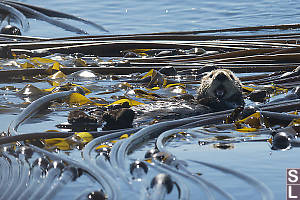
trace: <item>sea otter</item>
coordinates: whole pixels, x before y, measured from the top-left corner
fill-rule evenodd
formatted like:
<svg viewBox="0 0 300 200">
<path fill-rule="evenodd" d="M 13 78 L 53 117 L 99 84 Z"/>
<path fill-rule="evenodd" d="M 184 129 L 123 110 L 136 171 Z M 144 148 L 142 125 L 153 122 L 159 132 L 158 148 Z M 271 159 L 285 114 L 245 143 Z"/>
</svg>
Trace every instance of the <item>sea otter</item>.
<svg viewBox="0 0 300 200">
<path fill-rule="evenodd" d="M 144 104 L 131 107 L 129 105 L 121 105 L 118 107 L 109 109 L 104 112 L 92 111 L 92 115 L 103 119 L 101 120 L 106 122 L 102 130 L 109 130 L 133 127 L 133 122 L 138 126 L 145 123 L 154 122 L 153 118 L 159 121 L 163 121 L 173 119 L 179 119 L 192 116 L 204 114 L 215 111 L 219 111 L 234 108 L 243 105 L 244 103 L 242 95 L 242 85 L 240 81 L 230 70 L 222 69 L 218 69 L 210 72 L 201 78 L 201 83 L 198 89 L 196 98 L 192 95 L 186 94 L 169 99 L 169 101 L 156 101 L 148 104 Z M 80 115 L 75 117 L 72 114 L 68 123 L 86 121 L 86 119 L 90 120 L 90 118 L 77 112 L 75 114 L 79 113 Z M 81 119 L 83 115 L 85 119 Z"/>
<path fill-rule="evenodd" d="M 208 106 L 215 110 L 221 110 L 233 108 L 244 105 L 244 102 L 242 94 L 242 84 L 240 80 L 236 77 L 232 71 L 225 69 L 217 69 L 210 72 L 206 75 L 202 77 L 200 85 L 197 91 L 197 97 L 198 103 Z"/>
</svg>

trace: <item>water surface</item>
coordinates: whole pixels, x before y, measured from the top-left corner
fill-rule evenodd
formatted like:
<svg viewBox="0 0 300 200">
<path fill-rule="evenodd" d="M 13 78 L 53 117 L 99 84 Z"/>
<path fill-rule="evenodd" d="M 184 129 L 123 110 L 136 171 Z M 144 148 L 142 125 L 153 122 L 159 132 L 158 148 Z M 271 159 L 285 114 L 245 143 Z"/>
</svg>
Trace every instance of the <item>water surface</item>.
<svg viewBox="0 0 300 200">
<path fill-rule="evenodd" d="M 114 0 L 108 1 L 101 1 L 91 0 L 83 1 L 77 0 L 53 1 L 24 0 L 22 2 L 55 10 L 78 16 L 104 26 L 110 33 L 104 33 L 78 22 L 66 21 L 74 26 L 78 26 L 86 30 L 91 34 L 127 34 L 157 32 L 202 30 L 252 26 L 298 23 L 300 18 L 299 5 L 298 1 L 282 1 L 278 0 L 252 1 L 194 1 L 190 0 L 184 1 L 173 0 L 165 1 L 160 0 L 146 1 L 129 0 L 123 1 Z M 167 149 L 181 160 L 193 159 L 212 163 L 239 171 L 257 179 L 265 184 L 273 191 L 276 200 L 280 200 L 285 198 L 285 169 L 300 167 L 299 157 L 299 148 L 294 148 L 288 151 L 271 151 L 270 146 L 267 142 L 233 144 L 233 148 L 225 150 L 214 148 L 213 145 L 199 146 L 198 139 L 187 141 L 168 142 Z M 196 173 L 203 173 L 205 178 L 224 188 L 228 192 L 240 199 L 260 198 L 255 192 L 249 188 L 245 182 L 241 182 L 221 173 L 189 162 L 190 168 Z M 27 105 L 23 99 L 15 95 L 16 91 L 8 90 L 0 90 L 0 98 L 2 105 L 0 116 L 1 126 L 0 131 L 6 131 L 10 123 L 21 111 Z M 34 126 L 34 131 L 44 131 L 55 128 L 56 124 L 66 121 L 68 112 L 58 110 L 47 115 L 43 115 L 38 118 L 33 118 L 20 128 L 21 132 L 32 132 Z M 76 36 L 76 34 L 68 32 L 47 23 L 36 20 L 30 20 L 30 28 L 28 32 L 23 33 L 23 35 L 43 37 L 53 37 Z M 81 190 L 83 184 L 92 184 L 85 179 L 81 179 L 75 184 L 70 186 L 58 195 L 56 199 L 67 198 L 74 190 Z M 11 86 L 21 89 L 27 84 L 31 83 L 42 89 L 52 87 L 45 82 L 23 82 L 24 83 L 1 83 L 0 87 Z M 98 88 L 105 87 L 109 88 L 118 82 L 109 79 L 90 83 L 82 82 L 77 82 L 85 86 L 90 84 Z M 129 158 L 133 159 L 143 159 L 144 153 L 155 145 L 153 140 L 143 146 Z M 193 192 L 190 199 L 196 199 L 198 194 Z M 94 90 L 91 96 L 95 96 L 99 91 Z M 78 151 L 72 153 L 80 157 Z M 270 136 L 262 136 L 266 138 Z"/>
<path fill-rule="evenodd" d="M 113 34 L 149 33 L 150 32 L 183 31 L 217 29 L 225 28 L 283 24 L 290 23 L 298 23 L 300 18 L 299 5 L 297 1 L 288 0 L 286 1 L 274 0 L 270 1 L 266 0 L 261 1 L 257 0 L 251 1 L 242 0 L 238 1 L 228 1 L 224 0 L 218 1 L 205 1 L 201 0 L 197 1 L 188 0 L 186 1 L 156 0 L 150 1 L 128 0 L 122 1 L 118 0 L 104 1 L 89 0 L 85 1 L 75 0 L 68 0 L 60 1 L 58 0 L 48 1 L 28 0 L 23 2 L 60 11 L 86 19 L 102 25 Z M 25 35 L 49 37 L 60 37 L 73 35 L 75 34 L 67 32 L 46 23 L 32 20 L 30 22 L 31 29 Z M 70 22 L 74 25 L 83 27 L 91 34 L 102 34 L 104 33 L 76 22 Z"/>
</svg>

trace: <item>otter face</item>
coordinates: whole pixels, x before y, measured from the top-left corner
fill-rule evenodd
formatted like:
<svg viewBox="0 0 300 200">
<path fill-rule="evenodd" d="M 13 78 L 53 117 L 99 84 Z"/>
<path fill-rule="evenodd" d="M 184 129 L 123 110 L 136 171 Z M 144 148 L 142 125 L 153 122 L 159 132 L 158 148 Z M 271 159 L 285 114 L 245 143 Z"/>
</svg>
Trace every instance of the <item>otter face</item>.
<svg viewBox="0 0 300 200">
<path fill-rule="evenodd" d="M 201 83 L 198 90 L 198 99 L 205 98 L 212 98 L 222 102 L 225 101 L 231 102 L 234 101 L 238 103 L 236 104 L 243 104 L 242 93 L 242 85 L 240 81 L 230 70 L 224 69 L 218 69 L 212 71 L 206 75 L 202 78 Z"/>
</svg>

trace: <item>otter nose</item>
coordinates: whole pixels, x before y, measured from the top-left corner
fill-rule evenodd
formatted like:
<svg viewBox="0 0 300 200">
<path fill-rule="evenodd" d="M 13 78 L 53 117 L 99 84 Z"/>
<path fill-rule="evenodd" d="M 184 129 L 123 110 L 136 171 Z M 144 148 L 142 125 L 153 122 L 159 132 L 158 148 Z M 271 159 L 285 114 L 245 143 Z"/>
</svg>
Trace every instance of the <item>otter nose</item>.
<svg viewBox="0 0 300 200">
<path fill-rule="evenodd" d="M 226 75 L 223 73 L 219 73 L 216 77 L 215 79 L 221 81 L 228 79 Z"/>
</svg>

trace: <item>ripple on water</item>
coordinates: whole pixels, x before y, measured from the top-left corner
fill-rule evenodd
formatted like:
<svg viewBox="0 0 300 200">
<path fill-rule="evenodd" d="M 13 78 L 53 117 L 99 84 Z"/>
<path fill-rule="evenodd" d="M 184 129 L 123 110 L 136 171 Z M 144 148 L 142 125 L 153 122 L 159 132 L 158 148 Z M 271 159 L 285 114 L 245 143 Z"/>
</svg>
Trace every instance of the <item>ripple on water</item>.
<svg viewBox="0 0 300 200">
<path fill-rule="evenodd" d="M 123 1 L 118 0 L 108 1 L 97 1 L 93 0 L 83 1 L 78 0 L 58 1 L 57 0 L 44 2 L 33 0 L 25 2 L 55 10 L 61 11 L 81 17 L 102 25 L 111 32 L 107 34 L 118 34 L 139 33 L 154 32 L 175 31 L 212 29 L 276 24 L 291 23 L 298 23 L 300 18 L 298 14 L 298 6 L 292 1 L 282 1 L 278 0 L 272 1 L 213 1 L 160 1 L 156 0 L 147 2 L 135 0 Z M 56 27 L 36 20 L 30 20 L 30 30 L 25 35 L 41 36 L 48 37 L 57 37 L 70 36 L 75 34 L 67 32 Z M 76 22 L 76 26 L 87 29 L 90 34 L 104 34 L 92 28 Z"/>
</svg>

